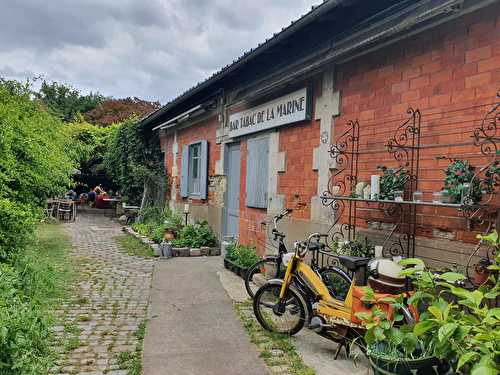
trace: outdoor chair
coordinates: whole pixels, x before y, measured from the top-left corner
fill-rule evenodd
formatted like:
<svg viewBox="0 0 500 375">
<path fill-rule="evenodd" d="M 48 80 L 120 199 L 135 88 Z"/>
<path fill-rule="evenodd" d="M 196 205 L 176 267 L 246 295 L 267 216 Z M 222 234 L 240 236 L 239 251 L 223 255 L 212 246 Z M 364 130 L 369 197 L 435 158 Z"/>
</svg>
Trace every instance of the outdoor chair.
<svg viewBox="0 0 500 375">
<path fill-rule="evenodd" d="M 75 209 L 74 202 L 70 200 L 60 200 L 58 206 L 58 219 L 61 220 L 74 221 L 75 219 Z"/>
</svg>

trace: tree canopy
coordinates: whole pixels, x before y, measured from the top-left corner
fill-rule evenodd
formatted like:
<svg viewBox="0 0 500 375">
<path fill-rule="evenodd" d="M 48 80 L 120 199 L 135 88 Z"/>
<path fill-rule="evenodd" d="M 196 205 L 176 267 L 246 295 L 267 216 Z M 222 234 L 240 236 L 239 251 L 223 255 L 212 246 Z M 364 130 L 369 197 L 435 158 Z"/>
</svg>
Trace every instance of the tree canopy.
<svg viewBox="0 0 500 375">
<path fill-rule="evenodd" d="M 75 89 L 69 85 L 55 82 L 48 83 L 44 79 L 38 92 L 35 92 L 35 97 L 42 101 L 53 114 L 60 117 L 63 121 L 68 122 L 73 121 L 78 113 L 85 113 L 94 109 L 98 105 L 105 100 L 105 97 L 98 93 L 90 93 L 86 95 L 82 95 L 79 90 Z"/>
<path fill-rule="evenodd" d="M 85 113 L 85 118 L 88 122 L 104 126 L 108 126 L 112 124 L 121 122 L 129 118 L 134 115 L 138 117 L 143 117 L 160 108 L 160 102 L 150 102 L 134 97 L 135 98 L 114 99 L 110 99 L 102 101 L 93 109 Z"/>
</svg>

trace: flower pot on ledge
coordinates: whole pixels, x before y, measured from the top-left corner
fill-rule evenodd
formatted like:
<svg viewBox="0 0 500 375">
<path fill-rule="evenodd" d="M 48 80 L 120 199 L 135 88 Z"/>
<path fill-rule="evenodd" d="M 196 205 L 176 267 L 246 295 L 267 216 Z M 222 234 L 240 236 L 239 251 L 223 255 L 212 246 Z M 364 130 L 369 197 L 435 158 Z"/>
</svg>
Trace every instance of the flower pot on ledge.
<svg viewBox="0 0 500 375">
<path fill-rule="evenodd" d="M 229 270 L 242 278 L 245 278 L 246 274 L 248 269 L 241 266 L 225 258 L 224 260 L 224 264 L 225 268 Z"/>
<path fill-rule="evenodd" d="M 190 250 L 188 247 L 184 247 L 178 248 L 179 247 L 175 247 L 173 248 L 172 249 L 172 253 L 174 257 L 189 257 L 190 255 Z"/>
</svg>

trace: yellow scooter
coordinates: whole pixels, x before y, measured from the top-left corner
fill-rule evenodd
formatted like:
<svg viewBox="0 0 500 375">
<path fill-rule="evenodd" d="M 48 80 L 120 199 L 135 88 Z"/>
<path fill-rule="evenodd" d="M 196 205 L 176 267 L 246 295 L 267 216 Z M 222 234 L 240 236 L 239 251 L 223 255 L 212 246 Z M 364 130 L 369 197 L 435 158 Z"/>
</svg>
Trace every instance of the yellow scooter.
<svg viewBox="0 0 500 375">
<path fill-rule="evenodd" d="M 339 343 L 335 360 L 343 346 L 349 355 L 350 342 L 363 336 L 364 329 L 360 320 L 354 315 L 358 312 L 368 311 L 372 308 L 364 300 L 365 290 L 359 286 L 364 284 L 365 272 L 370 259 L 366 258 L 347 256 L 338 256 L 339 262 L 355 275 L 347 293 L 345 300 L 340 300 L 331 296 L 328 289 L 319 274 L 313 271 L 304 260 L 314 238 L 318 241 L 326 235 L 315 233 L 309 236 L 307 242 L 298 242 L 294 243 L 295 253 L 288 261 L 286 273 L 283 280 L 279 279 L 270 280 L 256 292 L 253 302 L 255 316 L 264 329 L 274 332 L 285 333 L 292 335 L 298 332 L 308 323 L 308 327 L 324 337 Z M 393 311 L 390 303 L 383 303 L 384 298 L 398 296 L 390 294 L 376 294 L 375 299 L 379 308 L 387 312 L 390 317 Z M 400 312 L 404 316 L 404 320 L 410 323 L 414 321 L 414 317 L 408 308 L 403 307 Z"/>
</svg>

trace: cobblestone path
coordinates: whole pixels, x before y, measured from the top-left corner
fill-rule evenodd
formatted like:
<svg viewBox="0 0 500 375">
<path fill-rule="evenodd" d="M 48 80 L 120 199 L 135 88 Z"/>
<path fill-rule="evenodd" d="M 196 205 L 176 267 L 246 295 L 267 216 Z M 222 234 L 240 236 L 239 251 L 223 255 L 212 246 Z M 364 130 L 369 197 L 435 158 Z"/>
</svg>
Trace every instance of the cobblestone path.
<svg viewBox="0 0 500 375">
<path fill-rule="evenodd" d="M 93 215 L 80 215 L 75 223 L 64 224 L 65 230 L 70 234 L 74 248 L 71 254 L 76 263 L 77 279 L 67 300 L 61 302 L 56 311 L 58 322 L 54 329 L 59 345 L 56 349 L 63 354 L 55 374 L 93 374 L 123 375 L 127 373 L 123 368 L 123 360 L 130 357 L 125 353 L 135 353 L 138 341 L 137 334 L 146 318 L 154 260 L 128 255 L 120 250 L 113 238 L 121 233 L 121 226 L 103 216 Z"/>
</svg>

